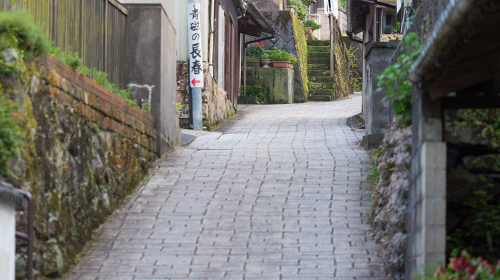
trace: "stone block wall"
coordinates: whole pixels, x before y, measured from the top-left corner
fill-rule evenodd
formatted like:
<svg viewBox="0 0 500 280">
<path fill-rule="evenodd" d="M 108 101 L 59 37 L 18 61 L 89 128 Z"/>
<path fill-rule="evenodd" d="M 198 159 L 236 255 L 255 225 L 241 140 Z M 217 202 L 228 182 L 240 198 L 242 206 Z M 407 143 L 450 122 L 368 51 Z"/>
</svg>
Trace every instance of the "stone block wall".
<svg viewBox="0 0 500 280">
<path fill-rule="evenodd" d="M 56 278 L 64 274 L 75 262 L 76 256 L 93 236 L 93 232 L 137 186 L 147 173 L 149 163 L 157 159 L 156 133 L 153 117 L 136 107 L 130 107 L 126 101 L 54 58 L 50 57 L 29 70 L 22 81 L 2 78 L 1 84 L 6 92 L 11 92 L 11 96 L 19 106 L 19 114 L 17 120 L 22 130 L 19 156 L 13 162 L 12 171 L 16 176 L 7 177 L 6 181 L 15 187 L 27 190 L 33 194 L 35 213 L 35 271 L 40 276 Z M 25 279 L 22 274 L 26 266 L 26 248 L 19 245 L 16 265 L 20 274 L 17 279 Z M 27 217 L 20 216 L 18 220 L 18 231 L 24 231 L 23 222 Z"/>
<path fill-rule="evenodd" d="M 445 262 L 446 230 L 446 179 L 447 147 L 442 138 L 443 131 L 441 115 L 440 102 L 431 100 L 427 91 L 418 89 L 414 86 L 412 97 L 412 136 L 411 183 L 410 187 L 407 223 L 407 245 L 405 261 L 405 279 L 414 279 L 414 272 L 423 273 L 422 266 L 433 268 L 437 261 Z"/>
<path fill-rule="evenodd" d="M 202 90 L 202 97 L 203 117 L 210 126 L 218 124 L 234 114 L 236 110 L 234 105 L 230 100 L 228 95 L 217 83 L 207 70 L 204 70 L 204 80 L 205 86 Z M 191 123 L 190 118 L 190 97 L 189 74 L 188 62 L 184 62 L 178 61 L 176 69 L 177 81 L 177 90 L 176 88 L 177 101 L 180 105 L 180 121 L 182 127 L 186 127 Z"/>
<path fill-rule="evenodd" d="M 265 10 L 283 10 L 284 0 L 253 0 L 252 3 L 254 3 L 258 9 L 262 11 Z"/>
<path fill-rule="evenodd" d="M 247 86 L 251 86 L 260 85 L 265 96 L 265 102 L 268 104 L 289 104 L 293 103 L 293 97 L 294 95 L 293 88 L 294 70 L 287 68 L 273 68 L 251 67 L 247 67 Z"/>
<path fill-rule="evenodd" d="M 264 40 L 264 49 L 272 49 L 275 47 L 281 50 L 286 51 L 298 58 L 298 62 L 294 66 L 294 102 L 306 102 L 309 91 L 307 84 L 308 80 L 307 71 L 307 43 L 302 26 L 297 18 L 289 11 L 266 11 L 262 13 L 266 18 L 274 27 L 277 32 L 276 40 Z M 247 42 L 258 38 L 250 36 L 247 36 L 246 40 Z M 266 34 L 261 36 L 270 36 Z"/>
</svg>

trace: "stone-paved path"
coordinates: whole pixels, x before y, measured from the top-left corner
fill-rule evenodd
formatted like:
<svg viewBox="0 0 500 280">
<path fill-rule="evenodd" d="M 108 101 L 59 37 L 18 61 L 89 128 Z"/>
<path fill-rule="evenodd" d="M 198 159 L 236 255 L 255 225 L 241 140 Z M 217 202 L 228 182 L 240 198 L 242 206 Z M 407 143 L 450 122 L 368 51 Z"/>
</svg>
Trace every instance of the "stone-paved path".
<svg viewBox="0 0 500 280">
<path fill-rule="evenodd" d="M 370 188 L 362 184 L 363 178 L 367 176 L 370 158 L 358 144 L 360 136 L 345 125 L 347 117 L 360 112 L 361 96 L 355 95 L 343 100 L 334 102 L 281 105 L 250 106 L 218 127 L 218 132 L 198 133 L 198 137 L 188 145 L 171 153 L 152 174 L 150 181 L 106 223 L 102 235 L 67 279 L 246 279 L 301 279 L 386 279 L 380 259 L 375 256 L 377 247 L 368 231 L 366 210 L 371 196 Z"/>
</svg>

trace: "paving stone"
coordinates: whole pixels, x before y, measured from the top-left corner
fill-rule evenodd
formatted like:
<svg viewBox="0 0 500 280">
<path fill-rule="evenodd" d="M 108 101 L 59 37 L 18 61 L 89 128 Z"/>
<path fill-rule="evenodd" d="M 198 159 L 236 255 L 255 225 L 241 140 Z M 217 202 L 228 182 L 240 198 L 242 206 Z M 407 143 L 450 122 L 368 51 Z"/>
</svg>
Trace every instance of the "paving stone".
<svg viewBox="0 0 500 280">
<path fill-rule="evenodd" d="M 355 95 L 340 101 L 282 105 L 249 106 L 236 116 L 219 125 L 216 132 L 204 132 L 182 131 L 195 137 L 189 144 L 170 153 L 149 176 L 149 180 L 103 227 L 102 234 L 77 266 L 65 279 L 232 279 L 274 279 L 337 279 L 362 279 L 371 280 L 384 279 L 383 262 L 376 254 L 378 248 L 369 232 L 366 213 L 372 192 L 363 180 L 368 174 L 371 158 L 359 145 L 361 135 L 345 125 L 347 117 L 360 112 L 361 96 Z"/>
</svg>

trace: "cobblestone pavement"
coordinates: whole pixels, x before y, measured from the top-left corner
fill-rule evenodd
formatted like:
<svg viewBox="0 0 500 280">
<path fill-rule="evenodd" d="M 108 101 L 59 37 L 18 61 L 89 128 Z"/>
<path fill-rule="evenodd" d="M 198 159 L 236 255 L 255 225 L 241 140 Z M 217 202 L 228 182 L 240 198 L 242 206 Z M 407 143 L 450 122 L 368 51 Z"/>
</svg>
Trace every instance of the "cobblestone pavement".
<svg viewBox="0 0 500 280">
<path fill-rule="evenodd" d="M 371 196 L 370 188 L 361 182 L 368 173 L 370 158 L 359 145 L 360 136 L 345 125 L 346 118 L 360 112 L 361 96 L 355 95 L 341 101 L 303 104 L 251 106 L 217 128 L 217 132 L 202 133 L 188 145 L 173 152 L 152 172 L 151 179 L 105 225 L 101 236 L 91 247 L 80 263 L 66 279 L 260 279 L 386 279 L 380 259 L 376 257 L 377 247 L 368 231 L 366 210 Z"/>
</svg>

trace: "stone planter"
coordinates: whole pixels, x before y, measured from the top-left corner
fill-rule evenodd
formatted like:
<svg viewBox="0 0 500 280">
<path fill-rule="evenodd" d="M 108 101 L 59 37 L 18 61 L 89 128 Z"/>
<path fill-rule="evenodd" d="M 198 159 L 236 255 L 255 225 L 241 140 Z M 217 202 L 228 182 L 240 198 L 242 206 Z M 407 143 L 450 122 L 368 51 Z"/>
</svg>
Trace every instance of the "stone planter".
<svg viewBox="0 0 500 280">
<path fill-rule="evenodd" d="M 286 61 L 273 61 L 273 67 L 278 68 L 289 68 L 289 64 L 291 64 L 290 62 Z"/>
<path fill-rule="evenodd" d="M 246 61 L 246 67 L 260 67 L 260 62 L 258 61 Z"/>
<path fill-rule="evenodd" d="M 269 64 L 272 62 L 271 59 L 266 59 L 262 58 L 261 61 L 264 65 L 263 68 L 270 68 Z"/>
</svg>

